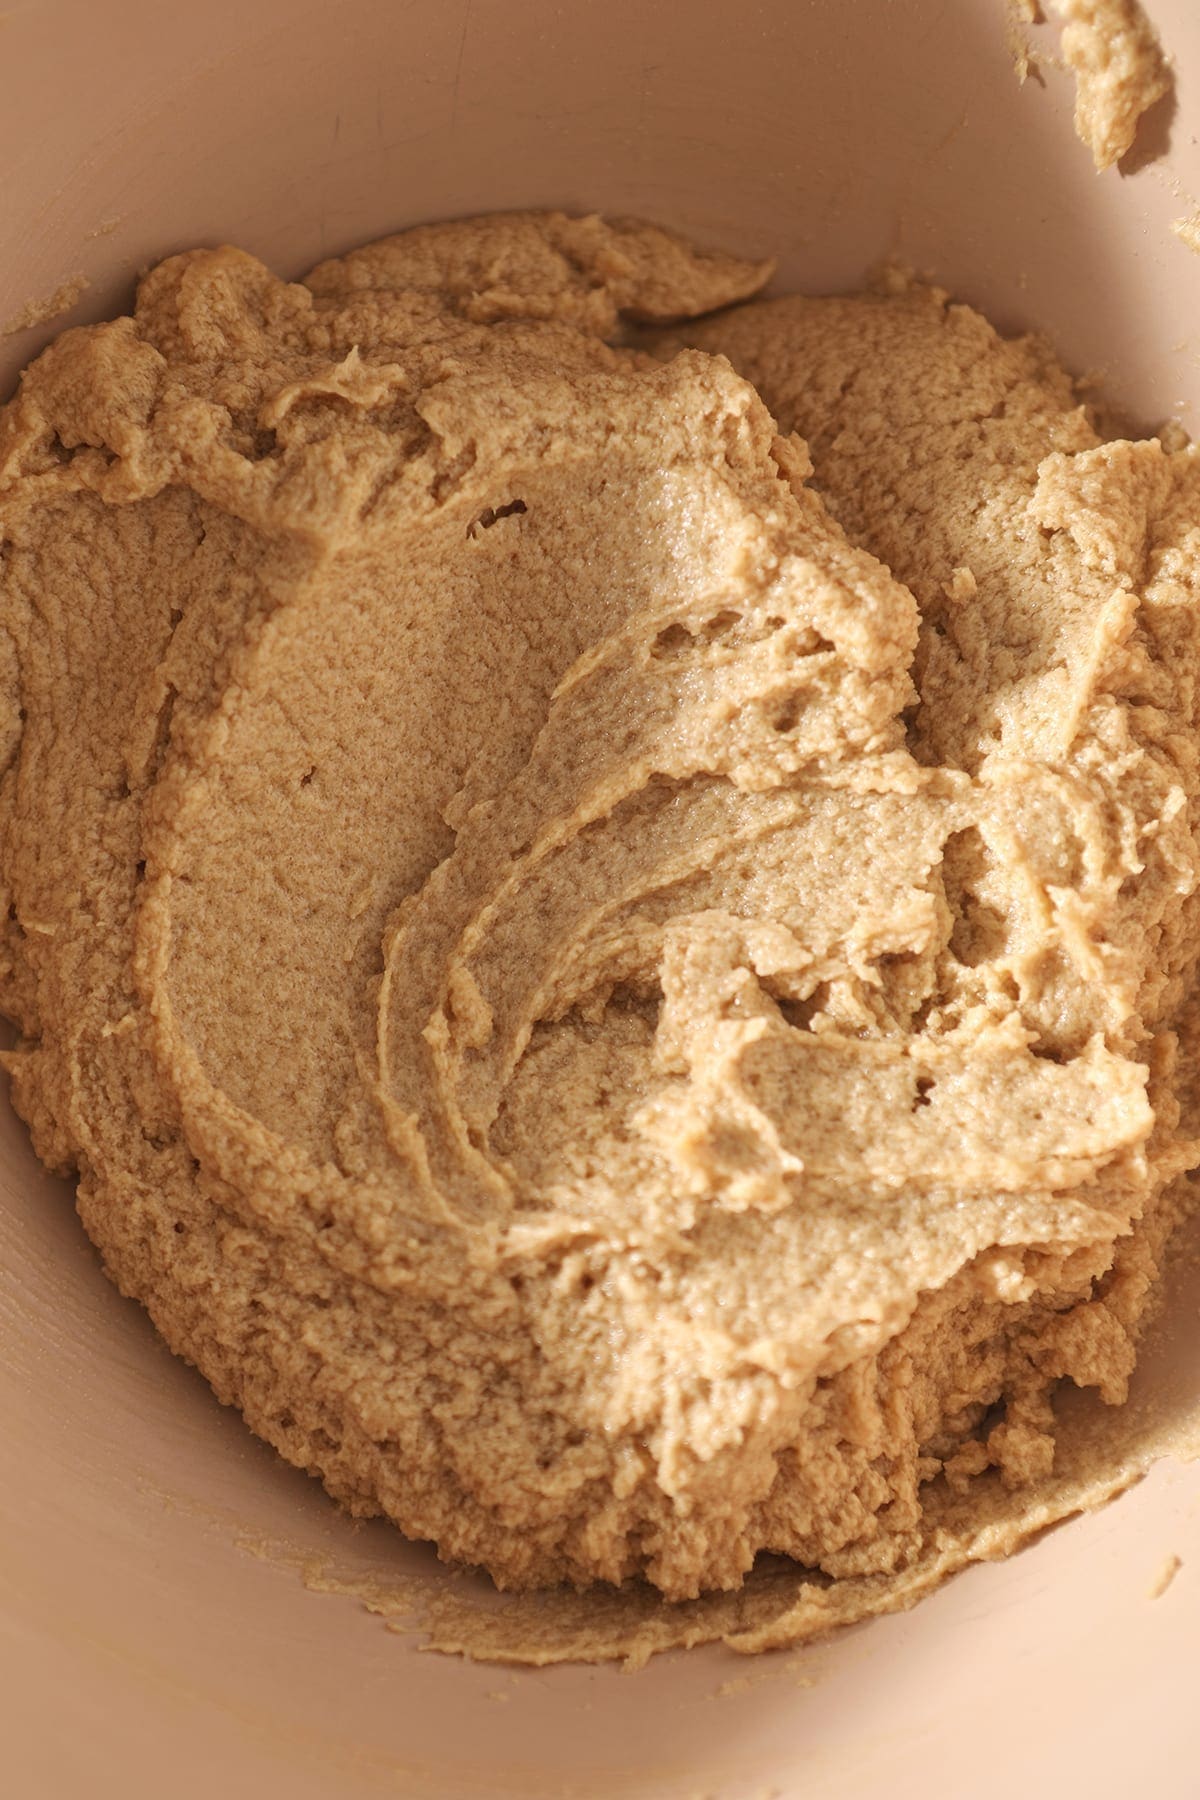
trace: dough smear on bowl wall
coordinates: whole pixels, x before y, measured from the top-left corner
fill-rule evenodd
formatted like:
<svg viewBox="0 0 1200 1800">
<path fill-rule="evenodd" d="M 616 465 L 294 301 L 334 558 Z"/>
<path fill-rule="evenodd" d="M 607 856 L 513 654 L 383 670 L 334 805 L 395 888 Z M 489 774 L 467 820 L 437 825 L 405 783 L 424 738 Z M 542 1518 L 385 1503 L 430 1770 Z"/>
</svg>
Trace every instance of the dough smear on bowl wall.
<svg viewBox="0 0 1200 1800">
<path fill-rule="evenodd" d="M 1104 440 L 1054 356 L 917 283 L 846 300 L 752 300 L 770 273 L 637 222 L 514 213 L 400 234 L 285 283 L 235 249 L 175 256 L 143 279 L 134 317 L 67 333 L 33 365 L 0 421 L 0 526 L 6 698 L 4 1003 L 22 1035 L 9 1060 L 15 1101 L 49 1167 L 79 1173 L 79 1211 L 116 1281 L 252 1427 L 356 1514 L 381 1513 L 511 1589 L 630 1582 L 631 1620 L 657 1591 L 656 1644 L 725 1631 L 729 1617 L 671 1605 L 739 1591 L 759 1552 L 777 1552 L 829 1596 L 791 1634 L 913 1597 L 921 1582 L 1044 1523 L 1064 1381 L 1121 1403 L 1195 1162 L 1193 1041 L 1200 470 L 1192 450 Z M 995 1529 L 981 1552 L 968 1529 L 977 1500 Z"/>
</svg>

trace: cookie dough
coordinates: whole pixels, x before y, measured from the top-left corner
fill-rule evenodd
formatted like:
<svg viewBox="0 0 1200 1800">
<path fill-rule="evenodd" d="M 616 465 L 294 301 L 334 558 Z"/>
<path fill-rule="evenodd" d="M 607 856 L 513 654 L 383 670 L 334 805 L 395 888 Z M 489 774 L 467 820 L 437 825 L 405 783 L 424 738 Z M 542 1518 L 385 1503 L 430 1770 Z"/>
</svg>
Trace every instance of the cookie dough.
<svg viewBox="0 0 1200 1800">
<path fill-rule="evenodd" d="M 1196 812 L 1200 463 L 1192 451 L 1102 441 L 1053 355 L 923 286 L 852 299 L 751 302 L 770 268 L 699 253 L 647 224 L 518 214 L 402 233 L 285 283 L 235 249 L 174 256 L 143 280 L 134 317 L 68 332 L 33 364 L 0 421 L 3 1003 L 22 1034 L 8 1061 L 14 1098 L 47 1165 L 78 1174 L 79 1210 L 114 1279 L 252 1427 L 356 1514 L 380 1513 L 513 1588 L 644 1579 L 670 1601 L 738 1587 L 762 1550 L 879 1595 L 928 1556 L 941 1506 L 987 1496 L 990 1553 L 1055 1464 L 1057 1390 L 1072 1382 L 1119 1404 L 1197 1144 L 1189 998 L 1198 930 Z"/>
<path fill-rule="evenodd" d="M 1024 85 L 1032 70 L 1044 65 L 1061 66 L 1075 78 L 1074 126 L 1077 137 L 1091 151 L 1095 168 L 1100 172 L 1114 165 L 1132 149 L 1144 114 L 1173 91 L 1173 72 L 1153 26 L 1139 0 L 1050 0 L 1054 12 L 1062 21 L 1059 58 L 1037 51 L 1024 28 L 1044 21 L 1040 0 L 1005 0 L 1008 46 L 1019 82 Z"/>
<path fill-rule="evenodd" d="M 1142 116 L 1171 90 L 1171 73 L 1154 28 L 1139 0 L 1053 0 L 1054 9 L 1064 22 L 1061 40 L 1062 59 L 1076 82 L 1075 130 L 1091 151 L 1098 172 L 1112 166 L 1132 148 Z"/>
</svg>

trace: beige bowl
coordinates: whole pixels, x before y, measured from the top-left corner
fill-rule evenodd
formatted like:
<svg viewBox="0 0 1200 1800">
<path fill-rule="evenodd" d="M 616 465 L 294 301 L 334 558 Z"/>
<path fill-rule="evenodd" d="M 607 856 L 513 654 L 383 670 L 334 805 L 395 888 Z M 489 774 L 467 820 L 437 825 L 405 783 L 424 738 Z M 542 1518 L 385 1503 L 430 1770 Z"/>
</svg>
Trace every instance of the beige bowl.
<svg viewBox="0 0 1200 1800">
<path fill-rule="evenodd" d="M 1192 1697 L 1200 1632 L 1200 1468 L 1167 1463 L 1111 1509 L 1059 1530 L 1009 1563 L 972 1569 L 910 1615 L 879 1621 L 805 1652 L 744 1662 L 717 1648 L 663 1658 L 631 1677 L 609 1668 L 503 1671 L 421 1654 L 349 1595 L 311 1592 L 297 1565 L 318 1552 L 343 1571 L 440 1579 L 430 1556 L 382 1526 L 355 1529 L 308 1479 L 285 1467 L 162 1348 L 144 1316 L 106 1284 L 63 1186 L 40 1172 L 17 1121 L 0 1118 L 0 1779 L 16 1800 L 96 1796 L 432 1796 L 877 1797 L 1049 1794 L 1196 1796 Z M 643 213 L 740 252 L 780 254 L 782 286 L 845 288 L 889 253 L 932 271 L 1007 327 L 1044 326 L 1076 370 L 1102 370 L 1108 391 L 1137 425 L 1200 420 L 1200 261 L 1169 228 L 1200 196 L 1200 20 L 1194 0 L 1149 0 L 1177 68 L 1177 108 L 1160 105 L 1125 167 L 1098 177 L 1071 131 L 1071 86 L 1058 70 L 1019 87 L 1005 38 L 1004 0 L 607 0 L 213 0 L 188 8 L 150 0 L 17 0 L 1 15 L 0 324 L 85 277 L 70 324 L 125 308 L 138 267 L 191 244 L 234 240 L 285 273 L 410 221 L 526 204 Z M 1139 1379 L 1146 1405 L 1200 1408 L 1197 1286 L 1173 1299 L 1170 1331 Z M 61 324 L 61 319 L 0 338 L 0 389 Z"/>
</svg>

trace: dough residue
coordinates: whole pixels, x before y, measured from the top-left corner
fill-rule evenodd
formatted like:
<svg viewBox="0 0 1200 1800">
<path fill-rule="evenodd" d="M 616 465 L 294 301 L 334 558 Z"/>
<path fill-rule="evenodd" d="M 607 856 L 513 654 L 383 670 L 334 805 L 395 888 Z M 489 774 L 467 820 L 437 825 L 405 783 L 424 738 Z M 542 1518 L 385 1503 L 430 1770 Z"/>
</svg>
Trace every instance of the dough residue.
<svg viewBox="0 0 1200 1800">
<path fill-rule="evenodd" d="M 236 249 L 178 255 L 143 279 L 134 317 L 66 333 L 32 365 L 0 422 L 2 1004 L 20 1027 L 12 1095 L 49 1167 L 78 1173 L 79 1212 L 117 1282 L 253 1428 L 357 1515 L 380 1514 L 518 1593 L 516 1612 L 444 1611 L 440 1645 L 531 1661 L 648 1651 L 717 1636 L 758 1649 L 913 1600 L 947 1573 L 1134 1479 L 1129 1457 L 1094 1464 L 1061 1433 L 1064 1389 L 1121 1407 L 1199 1149 L 1194 1111 L 1200 462 L 1192 449 L 1103 440 L 1054 355 L 922 285 L 840 300 L 750 300 L 770 273 L 635 222 L 521 213 L 401 233 L 285 283 Z"/>
<path fill-rule="evenodd" d="M 1173 1584 L 1183 1565 L 1183 1559 L 1176 1553 L 1171 1553 L 1164 1560 L 1149 1591 L 1151 1599 L 1161 1599 Z"/>
<path fill-rule="evenodd" d="M 1019 84 L 1023 86 L 1041 61 L 1024 28 L 1039 22 L 1040 10 L 1036 0 L 1005 0 L 1005 40 Z"/>
<path fill-rule="evenodd" d="M 1191 251 L 1200 254 L 1200 211 L 1172 221 L 1171 230 L 1184 244 Z"/>
<path fill-rule="evenodd" d="M 1090 149 L 1097 170 L 1107 169 L 1128 153 L 1133 145 L 1141 117 L 1171 90 L 1171 71 L 1154 28 L 1139 0 L 1053 0 L 1054 9 L 1065 22 L 1061 37 L 1061 57 L 1076 81 L 1075 132 Z"/>
<path fill-rule="evenodd" d="M 12 336 L 53 320 L 71 310 L 90 285 L 88 278 L 80 273 L 63 282 L 50 296 L 39 299 L 32 299 L 0 325 L 0 337 Z"/>
</svg>

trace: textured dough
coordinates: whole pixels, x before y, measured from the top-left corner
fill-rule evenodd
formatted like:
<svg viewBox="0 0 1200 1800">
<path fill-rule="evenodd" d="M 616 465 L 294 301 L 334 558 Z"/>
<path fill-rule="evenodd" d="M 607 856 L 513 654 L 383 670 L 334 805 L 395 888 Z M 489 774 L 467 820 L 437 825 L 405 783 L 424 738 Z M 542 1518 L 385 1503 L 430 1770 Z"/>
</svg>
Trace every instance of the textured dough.
<svg viewBox="0 0 1200 1800">
<path fill-rule="evenodd" d="M 770 270 L 696 252 L 651 226 L 515 214 L 403 233 L 285 284 L 234 249 L 175 256 L 143 280 L 135 317 L 67 333 L 32 366 L 1 422 L 4 1005 L 20 1026 L 12 1094 L 49 1166 L 79 1173 L 79 1209 L 114 1278 L 253 1427 L 357 1514 L 381 1513 L 511 1587 L 644 1578 L 671 1601 L 738 1586 L 764 1549 L 878 1596 L 913 1589 L 946 1504 L 987 1503 L 990 1553 L 1055 1465 L 1055 1392 L 1065 1379 L 1121 1402 L 1159 1261 L 1200 1149 L 1184 1116 L 1198 861 L 1194 818 L 1200 462 L 1151 442 L 1102 444 L 1054 357 L 924 288 L 854 300 L 765 302 L 679 326 L 755 292 Z"/>
<path fill-rule="evenodd" d="M 1097 171 L 1112 166 L 1132 148 L 1142 115 L 1170 91 L 1171 75 L 1156 33 L 1139 0 L 1053 0 L 1055 9 L 1064 22 L 1061 43 L 1062 57 L 1076 81 L 1075 130 L 1091 151 Z"/>
<path fill-rule="evenodd" d="M 1075 135 L 1090 149 L 1096 169 L 1101 172 L 1119 161 L 1133 147 L 1142 116 L 1172 91 L 1172 72 L 1154 28 L 1138 0 L 1050 0 L 1063 25 L 1060 42 L 1062 66 L 1074 77 L 1076 91 L 1074 117 Z M 1006 0 L 1006 40 L 1019 82 L 1024 85 L 1032 69 L 1045 61 L 1055 62 L 1037 51 L 1022 27 L 1042 22 L 1041 0 Z"/>
</svg>

